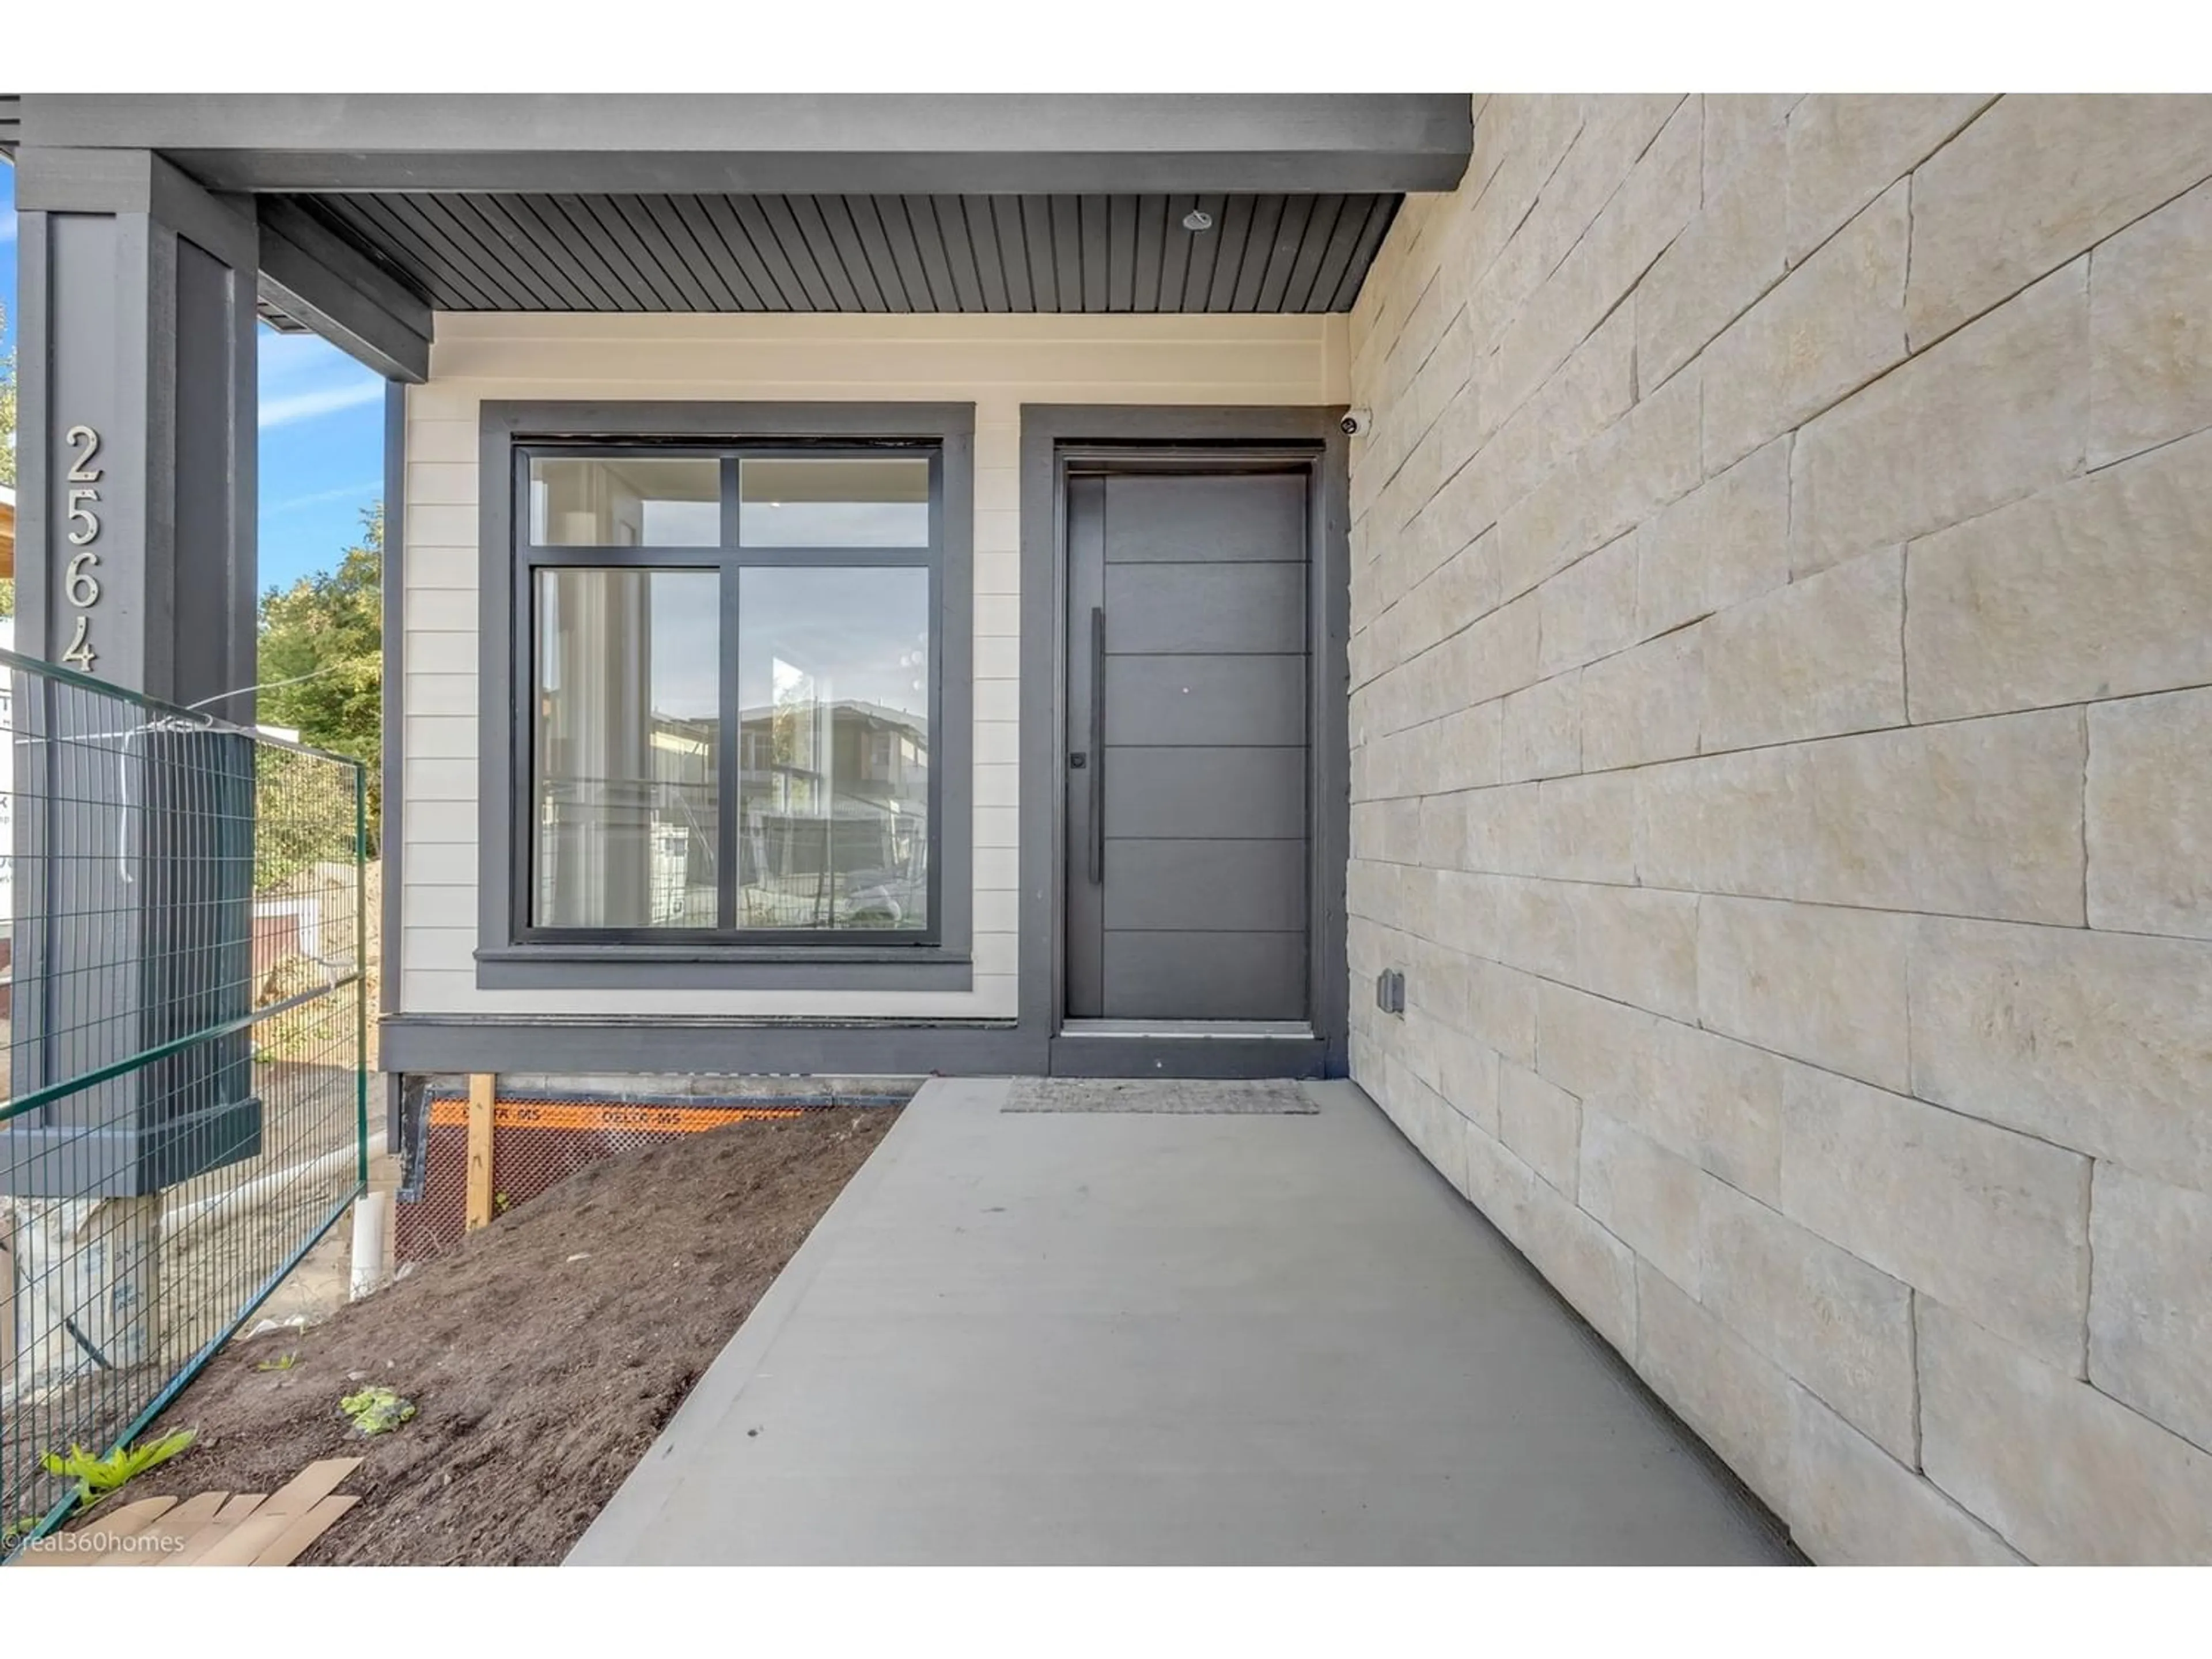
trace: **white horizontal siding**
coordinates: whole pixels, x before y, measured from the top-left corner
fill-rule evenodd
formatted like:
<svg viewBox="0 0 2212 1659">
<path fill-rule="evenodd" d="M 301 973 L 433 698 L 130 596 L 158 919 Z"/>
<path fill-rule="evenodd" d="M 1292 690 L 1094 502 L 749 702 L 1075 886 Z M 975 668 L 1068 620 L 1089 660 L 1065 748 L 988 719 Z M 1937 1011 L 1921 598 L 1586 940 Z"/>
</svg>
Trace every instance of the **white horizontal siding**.
<svg viewBox="0 0 2212 1659">
<path fill-rule="evenodd" d="M 410 808 L 416 802 L 475 800 L 478 786 L 477 769 L 472 761 L 409 756 L 404 762 L 403 775 L 404 801 Z"/>
<path fill-rule="evenodd" d="M 407 710 L 417 715 L 468 715 L 476 713 L 477 677 L 471 674 L 415 672 L 410 670 L 405 677 L 404 705 Z"/>
<path fill-rule="evenodd" d="M 1010 1018 L 1018 1011 L 1019 410 L 1024 404 L 1318 404 L 1347 401 L 1344 318 L 1228 316 L 796 317 L 440 315 L 429 383 L 409 390 L 404 569 L 406 680 L 400 1004 L 401 1012 Z M 483 991 L 475 985 L 477 874 L 478 404 L 486 400 L 951 401 L 975 404 L 974 987 L 969 992 Z"/>
<path fill-rule="evenodd" d="M 1018 768 L 1007 765 L 978 765 L 973 769 L 974 802 L 978 806 L 1012 806 L 1018 805 Z"/>
</svg>

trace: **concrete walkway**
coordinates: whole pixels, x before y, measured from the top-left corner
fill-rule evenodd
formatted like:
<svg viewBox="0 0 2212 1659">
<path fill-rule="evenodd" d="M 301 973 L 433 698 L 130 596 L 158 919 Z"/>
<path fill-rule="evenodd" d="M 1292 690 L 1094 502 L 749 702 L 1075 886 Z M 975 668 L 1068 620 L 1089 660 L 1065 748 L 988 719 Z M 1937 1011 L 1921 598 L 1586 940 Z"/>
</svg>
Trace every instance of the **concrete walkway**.
<svg viewBox="0 0 2212 1659">
<path fill-rule="evenodd" d="M 1316 1115 L 1002 1113 L 1007 1083 L 935 1080 L 926 1085 L 571 1555 L 571 1563 L 1182 1564 L 1774 1563 L 1788 1555 L 1779 1539 L 1516 1255 L 1350 1084 L 1306 1085 Z"/>
</svg>

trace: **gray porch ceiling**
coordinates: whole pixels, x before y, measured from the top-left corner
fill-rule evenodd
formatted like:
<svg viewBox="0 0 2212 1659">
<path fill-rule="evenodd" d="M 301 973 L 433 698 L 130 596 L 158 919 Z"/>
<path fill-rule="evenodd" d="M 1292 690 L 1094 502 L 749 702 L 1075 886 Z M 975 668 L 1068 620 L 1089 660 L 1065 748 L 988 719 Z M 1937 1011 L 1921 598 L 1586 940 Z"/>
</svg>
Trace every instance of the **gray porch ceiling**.
<svg viewBox="0 0 2212 1659">
<path fill-rule="evenodd" d="M 276 326 L 313 331 L 388 377 L 414 383 L 427 376 L 435 312 L 1325 313 L 1348 310 L 1405 193 L 1454 188 L 1472 154 L 1472 102 L 1467 94 L 209 95 L 0 94 L 0 147 L 18 155 L 18 209 L 27 214 L 246 211 L 258 222 L 259 310 Z M 1182 222 L 1195 209 L 1212 222 L 1194 234 Z"/>
<path fill-rule="evenodd" d="M 368 194 L 312 193 L 278 198 L 372 260 L 434 308 L 454 312 L 1318 313 L 1348 310 L 1402 198 L 1395 193 L 1072 194 L 568 194 L 406 191 Z M 1194 210 L 1209 216 L 1212 228 L 1194 234 L 1182 222 Z"/>
</svg>

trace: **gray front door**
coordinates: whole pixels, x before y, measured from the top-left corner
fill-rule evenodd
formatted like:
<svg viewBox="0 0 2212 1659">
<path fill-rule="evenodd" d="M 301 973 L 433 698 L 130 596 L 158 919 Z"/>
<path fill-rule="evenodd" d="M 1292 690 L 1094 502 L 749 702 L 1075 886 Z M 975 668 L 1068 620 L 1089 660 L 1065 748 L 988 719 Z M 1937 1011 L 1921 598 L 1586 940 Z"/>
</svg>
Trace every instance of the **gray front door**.
<svg viewBox="0 0 2212 1659">
<path fill-rule="evenodd" d="M 1308 475 L 1304 471 L 1118 473 L 1071 477 L 1068 496 L 1066 1010 L 1069 1018 L 1287 1021 L 1308 1017 Z"/>
</svg>

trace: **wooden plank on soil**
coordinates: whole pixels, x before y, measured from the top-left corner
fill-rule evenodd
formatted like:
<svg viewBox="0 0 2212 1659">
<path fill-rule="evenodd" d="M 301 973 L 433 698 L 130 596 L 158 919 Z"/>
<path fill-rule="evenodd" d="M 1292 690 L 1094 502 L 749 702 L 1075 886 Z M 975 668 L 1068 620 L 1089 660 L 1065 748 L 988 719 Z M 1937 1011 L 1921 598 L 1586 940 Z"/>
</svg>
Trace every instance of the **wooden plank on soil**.
<svg viewBox="0 0 2212 1659">
<path fill-rule="evenodd" d="M 253 1516 L 267 1494 L 237 1494 L 229 1498 L 217 1513 L 215 1520 L 226 1525 L 234 1524 Z"/>
<path fill-rule="evenodd" d="M 185 1538 L 182 1547 L 157 1556 L 155 1564 L 162 1565 L 184 1565 L 194 1564 L 229 1534 L 236 1523 L 223 1521 L 219 1514 L 206 1520 Z"/>
<path fill-rule="evenodd" d="M 216 1516 L 231 1496 L 228 1492 L 210 1492 L 198 1494 L 180 1503 L 162 1519 L 161 1529 L 166 1531 L 175 1528 L 193 1529 Z"/>
<path fill-rule="evenodd" d="M 134 1535 L 144 1529 L 178 1504 L 179 1500 L 173 1496 L 134 1499 L 97 1522 L 97 1529 L 111 1537 L 120 1538 Z"/>
<path fill-rule="evenodd" d="M 474 1231 L 486 1225 L 491 1218 L 494 1116 L 496 1078 L 490 1074 L 471 1074 L 466 1152 L 465 1231 Z"/>
<path fill-rule="evenodd" d="M 49 1539 L 25 1552 L 17 1565 L 33 1566 L 88 1565 L 103 1563 L 112 1557 L 122 1557 L 121 1542 L 135 1536 L 177 1504 L 174 1496 L 137 1500 L 120 1508 L 105 1518 L 69 1534 L 77 1540 L 66 1549 L 56 1547 Z"/>
<path fill-rule="evenodd" d="M 289 1517 L 287 1528 L 253 1560 L 253 1565 L 288 1566 L 338 1518 L 360 1500 L 352 1495 L 325 1496 L 306 1512 Z"/>
<path fill-rule="evenodd" d="M 361 1457 L 322 1459 L 311 1463 L 267 1499 L 258 1512 L 264 1515 L 282 1514 L 290 1516 L 303 1515 L 330 1493 L 363 1461 Z"/>
<path fill-rule="evenodd" d="M 124 1565 L 143 1565 L 165 1561 L 189 1548 L 231 1495 L 225 1492 L 204 1492 L 182 1502 L 143 1530 L 143 1536 L 149 1540 L 159 1539 L 167 1541 L 133 1550 L 120 1559 Z"/>
<path fill-rule="evenodd" d="M 228 1528 L 196 1558 L 173 1557 L 167 1565 L 227 1565 L 240 1566 L 250 1565 L 292 1526 L 295 1517 L 283 1515 L 268 1516 L 256 1515 Z"/>
</svg>

